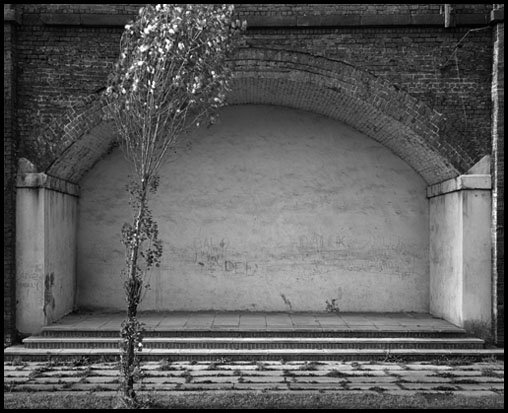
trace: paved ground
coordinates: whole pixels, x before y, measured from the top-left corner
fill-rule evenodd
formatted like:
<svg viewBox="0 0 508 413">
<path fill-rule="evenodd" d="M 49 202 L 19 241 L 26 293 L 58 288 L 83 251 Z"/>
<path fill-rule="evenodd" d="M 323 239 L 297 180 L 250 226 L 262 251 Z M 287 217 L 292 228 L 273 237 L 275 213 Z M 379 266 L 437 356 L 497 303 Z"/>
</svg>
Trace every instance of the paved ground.
<svg viewBox="0 0 508 413">
<path fill-rule="evenodd" d="M 166 360 L 142 363 L 142 376 L 137 385 L 139 390 L 151 392 L 219 391 L 252 390 L 266 392 L 294 391 L 339 392 L 356 392 L 360 391 L 401 395 L 413 395 L 417 393 L 440 393 L 491 397 L 504 395 L 504 361 L 486 360 L 482 362 L 470 362 L 466 359 L 455 359 L 430 362 L 342 362 L 338 361 L 316 362 L 286 362 L 282 361 L 244 362 L 232 362 L 224 359 L 211 362 L 170 362 Z M 80 392 L 116 392 L 119 385 L 118 369 L 116 363 L 87 363 L 85 359 L 76 359 L 63 363 L 14 361 L 4 363 L 4 393 L 15 392 L 45 392 L 49 391 Z"/>
<path fill-rule="evenodd" d="M 283 330 L 292 331 L 308 330 L 321 331 L 325 330 L 332 331 L 364 330 L 369 331 L 438 331 L 446 330 L 459 332 L 463 330 L 444 320 L 433 317 L 425 313 L 342 313 L 326 312 L 318 313 L 308 312 L 302 313 L 246 312 L 145 312 L 139 314 L 139 320 L 144 323 L 147 330 L 197 330 L 220 331 L 228 330 L 277 331 Z M 125 312 L 117 313 L 77 313 L 65 317 L 49 327 L 50 330 L 67 329 L 82 329 L 107 330 L 119 328 L 121 323 L 125 318 Z"/>
</svg>

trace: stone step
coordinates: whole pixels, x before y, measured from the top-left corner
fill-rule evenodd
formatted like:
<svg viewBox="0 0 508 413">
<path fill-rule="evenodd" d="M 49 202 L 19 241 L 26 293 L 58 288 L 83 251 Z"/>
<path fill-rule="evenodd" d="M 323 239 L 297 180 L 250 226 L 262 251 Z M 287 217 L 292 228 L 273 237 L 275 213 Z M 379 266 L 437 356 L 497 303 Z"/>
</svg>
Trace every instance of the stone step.
<svg viewBox="0 0 508 413">
<path fill-rule="evenodd" d="M 142 345 L 146 349 L 278 349 L 480 349 L 484 347 L 484 341 L 477 338 L 392 338 L 334 338 L 280 337 L 180 337 L 145 337 Z M 33 336 L 23 340 L 24 347 L 32 349 L 101 349 L 118 349 L 121 339 L 110 337 L 59 337 Z"/>
<path fill-rule="evenodd" d="M 145 329 L 143 333 L 145 338 L 150 337 L 211 337 L 271 337 L 278 338 L 282 337 L 309 338 L 392 338 L 396 337 L 419 338 L 459 338 L 467 336 L 465 330 L 458 327 L 454 327 L 438 329 L 434 328 L 385 328 L 381 329 L 371 328 L 340 327 L 319 329 L 313 328 L 279 328 L 253 329 L 249 330 L 236 328 L 206 329 L 171 329 L 163 328 Z M 42 328 L 41 336 L 57 338 L 66 337 L 106 337 L 117 338 L 119 334 L 119 329 L 81 328 L 70 328 L 66 326 L 56 325 Z"/>
<path fill-rule="evenodd" d="M 241 350 L 235 349 L 145 349 L 137 354 L 145 361 L 156 361 L 166 358 L 173 361 L 178 360 L 216 360 L 220 359 L 237 360 L 308 360 L 382 360 L 386 361 L 409 360 L 433 360 L 441 358 L 465 358 L 479 360 L 487 358 L 495 358 L 504 359 L 504 349 L 393 349 L 389 350 L 375 349 L 246 349 Z M 19 360 L 44 361 L 51 359 L 72 359 L 84 357 L 93 360 L 118 359 L 119 349 L 31 349 L 21 345 L 4 348 L 4 361 Z"/>
</svg>

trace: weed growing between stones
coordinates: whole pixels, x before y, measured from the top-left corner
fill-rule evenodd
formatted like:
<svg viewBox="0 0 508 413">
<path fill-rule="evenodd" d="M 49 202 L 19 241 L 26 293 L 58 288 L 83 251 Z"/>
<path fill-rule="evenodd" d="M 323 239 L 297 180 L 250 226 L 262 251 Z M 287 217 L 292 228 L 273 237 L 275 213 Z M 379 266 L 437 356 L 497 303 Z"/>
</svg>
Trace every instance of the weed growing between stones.
<svg viewBox="0 0 508 413">
<path fill-rule="evenodd" d="M 378 393 L 382 393 L 386 391 L 387 390 L 383 388 L 378 386 L 374 386 L 369 388 L 370 391 L 374 391 Z"/>
<path fill-rule="evenodd" d="M 495 371 L 491 368 L 485 368 L 481 370 L 481 372 L 482 376 L 489 377 L 494 377 L 501 378 L 505 376 Z"/>
<path fill-rule="evenodd" d="M 306 371 L 310 371 L 317 370 L 318 368 L 317 366 L 321 363 L 314 361 L 307 362 L 309 361 L 305 361 L 302 365 L 298 367 L 298 370 Z"/>
<path fill-rule="evenodd" d="M 331 301 L 326 300 L 325 302 L 326 306 L 326 312 L 332 313 L 336 313 L 336 314 L 340 313 L 340 309 L 336 303 L 336 299 L 331 299 Z"/>
<path fill-rule="evenodd" d="M 471 357 L 451 357 L 441 356 L 428 362 L 424 362 L 421 364 L 430 365 L 441 365 L 450 366 L 469 365 L 473 364 L 475 361 L 475 359 Z"/>
<path fill-rule="evenodd" d="M 434 374 L 431 376 L 437 377 L 448 378 L 452 378 L 457 377 L 456 375 L 450 372 L 438 372 Z"/>
<path fill-rule="evenodd" d="M 176 368 L 172 366 L 172 364 L 170 360 L 168 359 L 163 359 L 160 361 L 160 365 L 157 368 L 157 370 L 162 371 L 167 371 L 176 370 Z"/>
<path fill-rule="evenodd" d="M 193 377 L 189 370 L 185 370 L 181 375 L 181 377 L 185 378 L 185 383 L 190 383 L 193 379 Z"/>
<path fill-rule="evenodd" d="M 341 372 L 335 369 L 333 369 L 329 371 L 325 374 L 325 376 L 330 377 L 349 377 L 350 375 L 346 373 Z"/>
<path fill-rule="evenodd" d="M 256 363 L 256 370 L 258 371 L 262 371 L 267 370 L 267 368 L 263 362 L 259 361 L 257 362 Z"/>
</svg>

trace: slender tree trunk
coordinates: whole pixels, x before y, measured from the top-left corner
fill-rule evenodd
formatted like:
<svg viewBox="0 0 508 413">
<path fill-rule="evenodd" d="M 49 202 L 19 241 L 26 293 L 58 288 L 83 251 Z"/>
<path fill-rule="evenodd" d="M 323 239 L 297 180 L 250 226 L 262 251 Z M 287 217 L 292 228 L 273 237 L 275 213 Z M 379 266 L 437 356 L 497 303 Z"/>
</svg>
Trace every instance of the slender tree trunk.
<svg viewBox="0 0 508 413">
<path fill-rule="evenodd" d="M 136 402 L 136 394 L 134 390 L 134 382 L 133 369 L 135 365 L 135 347 L 136 341 L 135 328 L 138 304 L 140 299 L 141 287 L 142 280 L 137 275 L 137 264 L 140 246 L 140 234 L 143 215 L 145 208 L 147 189 L 147 181 L 142 183 L 142 190 L 138 212 L 134 226 L 134 244 L 132 248 L 129 268 L 127 289 L 126 293 L 128 298 L 127 320 L 128 330 L 127 341 L 125 349 L 125 354 L 126 364 L 123 365 L 123 373 L 126 380 L 124 391 L 124 396 L 132 402 Z"/>
</svg>

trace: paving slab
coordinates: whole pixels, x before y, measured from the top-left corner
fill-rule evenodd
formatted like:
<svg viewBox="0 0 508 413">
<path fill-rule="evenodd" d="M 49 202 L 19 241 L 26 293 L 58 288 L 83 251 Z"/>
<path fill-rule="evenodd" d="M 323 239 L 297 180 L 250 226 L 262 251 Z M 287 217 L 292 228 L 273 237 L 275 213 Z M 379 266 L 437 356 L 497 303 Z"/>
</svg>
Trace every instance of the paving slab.
<svg viewBox="0 0 508 413">
<path fill-rule="evenodd" d="M 55 384 L 17 384 L 14 388 L 16 392 L 53 392 L 61 388 L 61 385 Z M 77 384 L 72 384 L 73 387 Z"/>
<path fill-rule="evenodd" d="M 26 377 L 19 377 L 21 376 L 15 377 L 5 377 L 4 375 L 4 383 L 23 383 L 23 384 L 28 382 L 28 378 Z"/>
<path fill-rule="evenodd" d="M 405 376 L 403 377 L 399 377 L 399 381 L 401 382 L 408 383 L 442 383 L 453 384 L 453 382 L 454 378 L 450 378 L 433 376 Z"/>
<path fill-rule="evenodd" d="M 185 383 L 186 379 L 182 377 L 168 377 L 162 376 L 160 377 L 145 377 L 140 380 L 140 384 L 149 385 L 166 384 L 170 384 Z"/>
<path fill-rule="evenodd" d="M 235 386 L 240 385 L 237 383 L 184 383 L 183 385 L 178 385 L 177 389 L 180 390 L 223 390 L 234 389 Z"/>
<path fill-rule="evenodd" d="M 462 382 L 464 383 L 469 381 L 470 382 L 474 382 L 483 384 L 486 383 L 504 383 L 504 378 L 500 377 L 499 378 L 493 377 L 477 376 L 473 376 L 465 377 L 461 375 L 460 375 L 456 377 L 455 376 L 454 380 L 456 384 L 460 384 Z"/>
<path fill-rule="evenodd" d="M 93 317 L 93 314 L 82 314 L 84 315 L 76 314 L 71 314 L 58 321 L 57 325 L 70 327 L 82 322 L 91 317 Z M 49 325 L 53 327 L 55 325 Z"/>
<path fill-rule="evenodd" d="M 58 384 L 62 385 L 70 383 L 75 383 L 84 382 L 84 379 L 79 377 L 38 377 L 31 380 L 30 379 L 30 384 L 38 385 L 41 384 Z"/>
<path fill-rule="evenodd" d="M 371 372 L 379 371 L 383 371 L 387 370 L 391 372 L 395 372 L 402 371 L 404 370 L 403 366 L 394 364 L 390 364 L 384 363 L 386 364 L 370 365 L 365 365 L 364 364 L 363 369 Z"/>
<path fill-rule="evenodd" d="M 305 390 L 303 389 L 312 390 L 335 390 L 337 391 L 346 389 L 347 385 L 341 382 L 308 382 L 288 381 L 286 384 L 288 389 L 293 390 Z"/>
<path fill-rule="evenodd" d="M 28 376 L 31 372 L 31 370 L 10 371 L 8 371 L 4 370 L 4 378 L 7 377 L 28 377 Z"/>
<path fill-rule="evenodd" d="M 106 391 L 115 391 L 115 392 L 119 390 L 119 386 L 117 383 L 111 384 L 113 383 L 102 383 L 98 384 L 94 383 L 76 383 L 69 388 L 73 391 L 94 392 L 99 390 Z"/>
<path fill-rule="evenodd" d="M 239 326 L 243 329 L 256 330 L 263 331 L 265 330 L 267 325 L 266 323 L 266 319 L 264 318 L 246 318 L 242 317 L 239 321 Z"/>
<path fill-rule="evenodd" d="M 466 390 L 457 390 L 452 393 L 457 396 L 474 397 L 492 397 L 496 396 L 499 397 L 499 393 L 495 391 L 487 390 L 474 390 L 470 391 Z"/>
<path fill-rule="evenodd" d="M 400 377 L 418 377 L 435 376 L 441 374 L 447 374 L 450 372 L 446 371 L 435 371 L 437 370 L 426 368 L 428 369 L 416 370 L 417 369 L 411 370 L 399 370 L 396 374 Z"/>
<path fill-rule="evenodd" d="M 238 327 L 240 324 L 240 319 L 238 315 L 234 317 L 233 316 L 229 317 L 221 317 L 217 316 L 213 321 L 212 327 L 215 328 L 219 328 L 235 326 Z"/>
<path fill-rule="evenodd" d="M 119 379 L 119 377 L 107 376 L 88 376 L 84 378 L 83 382 L 86 383 L 118 383 Z"/>
<path fill-rule="evenodd" d="M 163 317 L 156 323 L 150 324 L 156 327 L 160 327 L 165 325 L 169 326 L 178 325 L 184 325 L 188 322 L 189 316 L 184 316 L 180 315 L 178 316 L 169 317 L 167 316 Z"/>
<path fill-rule="evenodd" d="M 378 393 L 382 393 L 390 391 L 397 391 L 401 389 L 397 384 L 393 383 L 382 383 L 378 384 L 372 383 L 353 383 L 348 385 L 348 389 L 353 390 L 368 390 L 373 391 Z"/>
<path fill-rule="evenodd" d="M 499 391 L 503 391 L 504 393 L 504 383 L 485 383 L 481 384 L 457 384 L 458 388 L 464 390 L 471 391 L 480 390 Z"/>
<path fill-rule="evenodd" d="M 452 366 L 446 365 L 440 365 L 424 362 L 420 364 L 412 363 L 405 363 L 408 372 L 409 371 L 422 370 L 422 371 L 443 370 L 452 370 L 453 368 Z"/>
<path fill-rule="evenodd" d="M 347 325 L 345 321 L 343 319 L 336 317 L 337 318 L 332 318 L 316 317 L 316 321 L 322 326 L 335 325 L 339 326 L 343 326 Z"/>
<path fill-rule="evenodd" d="M 399 382 L 399 384 L 402 389 L 417 390 L 425 391 L 430 390 L 452 391 L 459 390 L 459 387 L 448 383 L 433 383 L 435 382 L 430 383 L 418 382 L 413 383 Z"/>
<path fill-rule="evenodd" d="M 349 383 L 393 383 L 398 381 L 400 380 L 396 377 L 390 376 L 376 376 L 372 377 L 368 376 L 350 376 L 345 378 Z"/>
<path fill-rule="evenodd" d="M 344 319 L 345 323 L 350 327 L 355 329 L 360 327 L 364 327 L 371 328 L 377 327 L 377 324 L 369 320 L 355 319 Z"/>
</svg>

